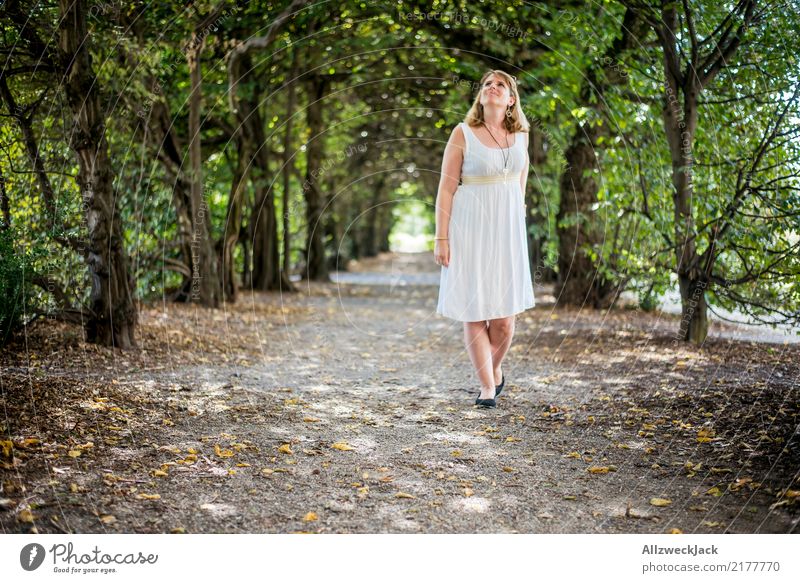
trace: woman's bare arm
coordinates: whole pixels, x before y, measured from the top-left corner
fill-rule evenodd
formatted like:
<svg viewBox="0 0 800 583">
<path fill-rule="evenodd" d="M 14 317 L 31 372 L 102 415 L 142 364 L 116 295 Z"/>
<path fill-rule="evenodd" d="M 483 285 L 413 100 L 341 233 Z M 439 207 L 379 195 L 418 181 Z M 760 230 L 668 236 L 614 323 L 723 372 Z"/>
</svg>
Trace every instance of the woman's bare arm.
<svg viewBox="0 0 800 583">
<path fill-rule="evenodd" d="M 528 173 L 530 163 L 528 151 L 529 143 L 529 133 L 523 131 L 524 141 L 525 161 L 521 175 L 520 180 L 521 180 L 520 184 L 523 196 L 523 201 L 524 198 Z"/>
<path fill-rule="evenodd" d="M 460 178 L 466 143 L 464 134 L 460 126 L 456 126 L 452 131 L 444 152 L 441 174 L 436 203 L 436 237 L 447 237 L 454 194 L 457 189 Z"/>
</svg>

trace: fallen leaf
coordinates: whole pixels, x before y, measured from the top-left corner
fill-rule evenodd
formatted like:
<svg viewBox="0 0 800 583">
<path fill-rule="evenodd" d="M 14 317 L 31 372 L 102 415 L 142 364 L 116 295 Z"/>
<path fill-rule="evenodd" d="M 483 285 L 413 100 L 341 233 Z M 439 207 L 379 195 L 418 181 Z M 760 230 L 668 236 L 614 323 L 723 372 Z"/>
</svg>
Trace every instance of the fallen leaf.
<svg viewBox="0 0 800 583">
<path fill-rule="evenodd" d="M 408 493 L 402 492 L 403 491 L 396 493 L 395 496 L 396 498 L 415 499 L 416 497 Z"/>
<path fill-rule="evenodd" d="M 278 448 L 278 451 L 285 454 L 292 455 L 293 453 L 291 449 L 290 444 L 287 443 L 282 445 Z"/>
<path fill-rule="evenodd" d="M 308 522 L 314 521 L 318 520 L 318 515 L 314 512 L 309 512 L 303 517 L 303 521 Z"/>
<path fill-rule="evenodd" d="M 354 448 L 345 442 L 336 442 L 331 445 L 332 448 L 342 451 L 352 451 L 356 449 Z"/>
<path fill-rule="evenodd" d="M 219 445 L 215 443 L 214 447 L 215 453 L 220 457 L 231 457 L 235 455 L 233 451 L 231 450 L 225 449 L 221 449 Z"/>
<path fill-rule="evenodd" d="M 161 498 L 160 494 L 151 494 L 141 493 L 136 496 L 138 499 L 149 500 L 157 500 L 161 499 Z"/>
<path fill-rule="evenodd" d="M 99 518 L 102 524 L 112 524 L 116 522 L 118 520 L 112 515 L 103 515 Z"/>
<path fill-rule="evenodd" d="M 678 528 L 672 528 L 669 532 L 669 534 L 683 534 L 683 531 Z"/>
<path fill-rule="evenodd" d="M 79 457 L 82 453 L 82 451 L 80 450 L 69 450 L 68 452 L 68 456 L 74 458 L 75 458 Z"/>
<path fill-rule="evenodd" d="M 650 502 L 651 505 L 660 507 L 664 507 L 669 505 L 673 502 L 671 500 L 662 498 L 651 498 L 649 502 Z"/>
<path fill-rule="evenodd" d="M 13 449 L 13 445 L 12 441 L 8 440 L 0 441 L 0 448 L 2 448 L 2 457 L 11 457 L 12 449 Z"/>
</svg>

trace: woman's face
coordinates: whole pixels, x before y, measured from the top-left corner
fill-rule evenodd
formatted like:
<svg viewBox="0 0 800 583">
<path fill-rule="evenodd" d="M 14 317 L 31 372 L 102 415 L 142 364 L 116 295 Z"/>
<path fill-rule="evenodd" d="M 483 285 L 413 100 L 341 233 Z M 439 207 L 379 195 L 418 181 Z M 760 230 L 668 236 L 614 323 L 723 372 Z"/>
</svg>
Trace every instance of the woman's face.
<svg viewBox="0 0 800 583">
<path fill-rule="evenodd" d="M 510 88 L 504 78 L 497 75 L 492 74 L 485 80 L 481 89 L 481 94 L 480 103 L 485 106 L 488 104 L 495 104 L 504 108 L 515 103 L 511 93 Z"/>
</svg>

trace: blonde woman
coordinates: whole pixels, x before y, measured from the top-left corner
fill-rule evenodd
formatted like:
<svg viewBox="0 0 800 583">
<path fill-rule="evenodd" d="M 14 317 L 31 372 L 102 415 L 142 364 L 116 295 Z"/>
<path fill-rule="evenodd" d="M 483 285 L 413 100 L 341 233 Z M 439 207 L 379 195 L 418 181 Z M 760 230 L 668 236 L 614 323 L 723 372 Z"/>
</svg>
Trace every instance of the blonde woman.
<svg viewBox="0 0 800 583">
<path fill-rule="evenodd" d="M 506 382 L 501 365 L 510 347 L 515 325 L 515 315 L 534 306 L 534 299 L 527 245 L 524 193 L 528 169 L 528 123 L 521 108 L 515 79 L 503 71 L 493 69 L 484 74 L 473 103 L 464 121 L 454 128 L 445 148 L 436 204 L 436 227 L 434 257 L 441 270 L 437 313 L 464 323 L 464 341 L 481 386 L 475 405 L 493 408 Z"/>
</svg>

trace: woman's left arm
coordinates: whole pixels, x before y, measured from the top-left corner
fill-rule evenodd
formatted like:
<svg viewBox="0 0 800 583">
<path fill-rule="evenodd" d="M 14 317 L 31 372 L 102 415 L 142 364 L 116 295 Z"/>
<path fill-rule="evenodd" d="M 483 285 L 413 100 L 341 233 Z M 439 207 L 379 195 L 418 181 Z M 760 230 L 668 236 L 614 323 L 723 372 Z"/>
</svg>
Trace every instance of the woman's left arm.
<svg viewBox="0 0 800 583">
<path fill-rule="evenodd" d="M 529 132 L 521 132 L 524 137 L 524 142 L 525 161 L 523 169 L 521 173 L 520 180 L 521 180 L 520 184 L 523 196 L 523 201 L 525 195 L 526 185 L 530 161 L 528 152 L 529 142 Z"/>
</svg>

